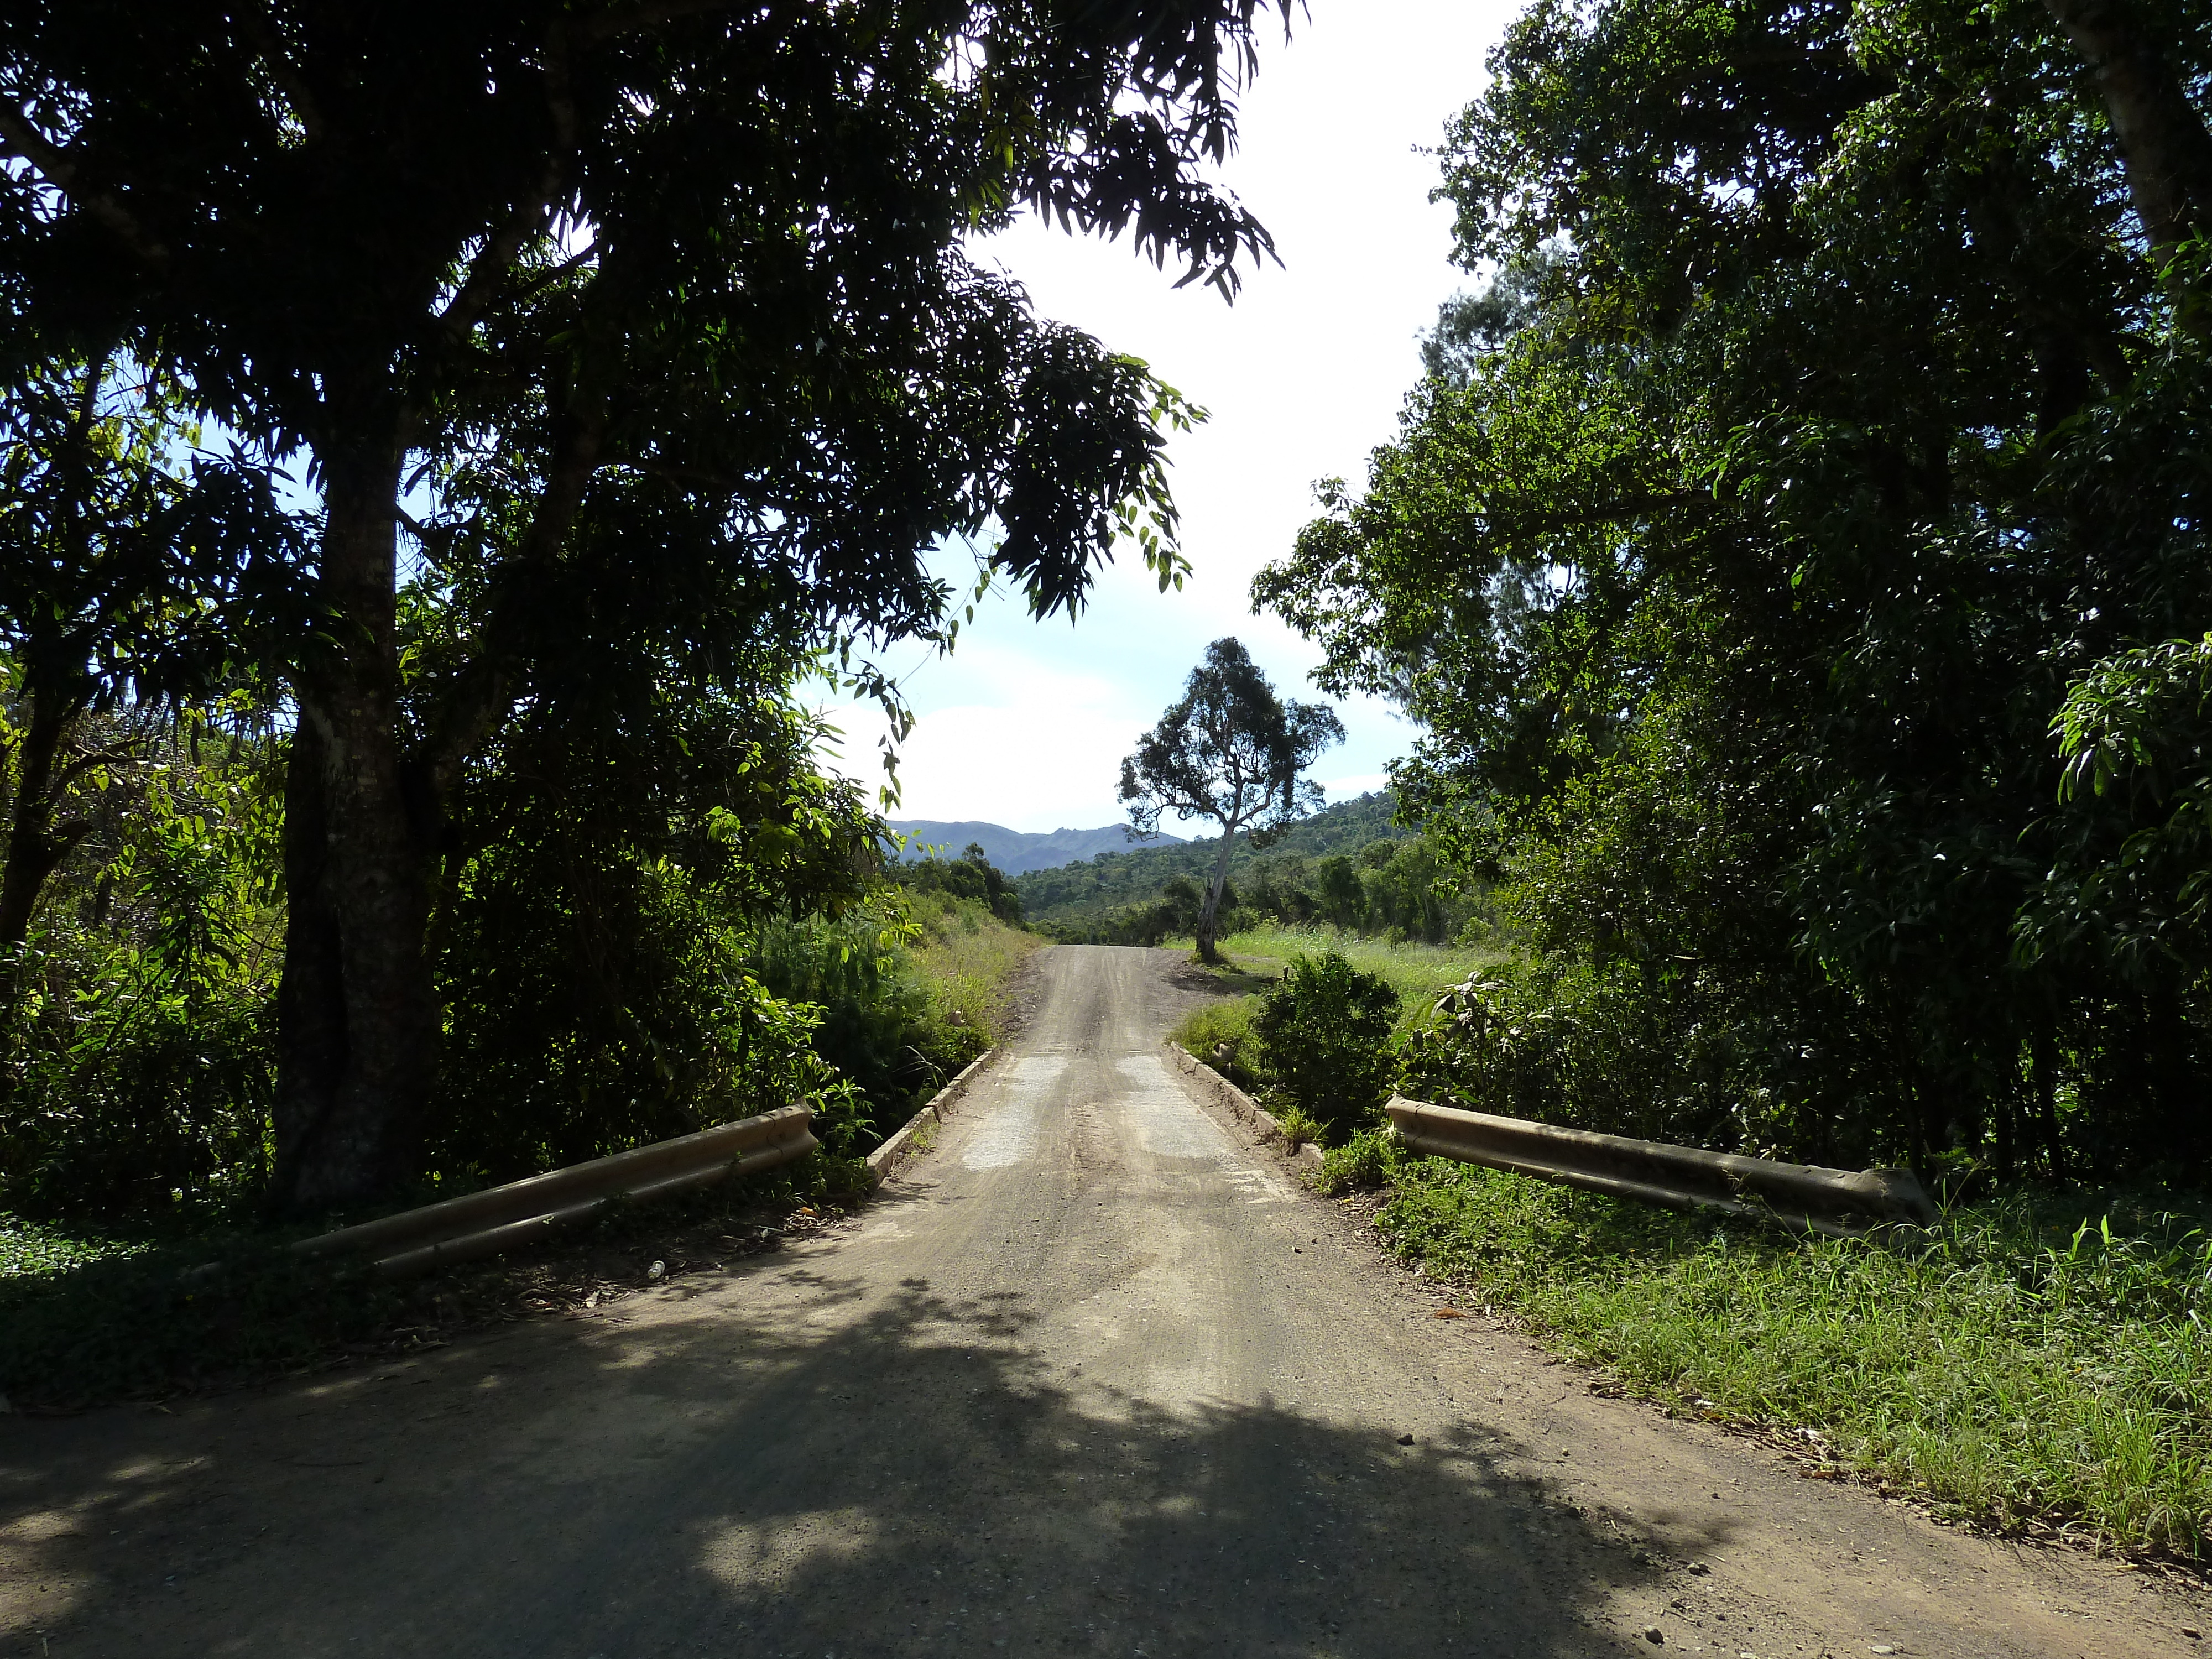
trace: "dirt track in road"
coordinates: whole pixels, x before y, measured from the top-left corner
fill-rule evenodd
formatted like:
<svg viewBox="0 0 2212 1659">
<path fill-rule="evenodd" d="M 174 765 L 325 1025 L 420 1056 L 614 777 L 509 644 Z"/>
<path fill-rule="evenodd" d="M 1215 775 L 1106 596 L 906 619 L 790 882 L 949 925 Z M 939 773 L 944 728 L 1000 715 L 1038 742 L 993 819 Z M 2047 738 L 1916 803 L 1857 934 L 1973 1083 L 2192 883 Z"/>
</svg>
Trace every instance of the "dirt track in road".
<svg viewBox="0 0 2212 1659">
<path fill-rule="evenodd" d="M 1160 1054 L 1162 1030 L 1192 997 L 1167 953 L 1062 946 L 1046 954 L 1030 1029 L 976 1086 L 934 1146 L 844 1231 L 669 1284 L 599 1316 L 511 1327 L 417 1358 L 158 1412 L 122 1408 L 59 1422 L 0 1419 L 0 1655 L 531 1656 L 709 1655 L 1588 1655 L 1671 1650 L 1725 1656 L 2165 1656 L 2198 1651 L 2203 1611 L 2180 1592 L 2087 1559 L 1957 1536 L 1864 1492 L 1806 1480 L 1765 1449 L 1589 1393 L 1583 1375 L 1475 1321 L 1437 1321 L 1437 1297 L 1382 1262 L 1365 1234 L 1190 1096 Z"/>
</svg>

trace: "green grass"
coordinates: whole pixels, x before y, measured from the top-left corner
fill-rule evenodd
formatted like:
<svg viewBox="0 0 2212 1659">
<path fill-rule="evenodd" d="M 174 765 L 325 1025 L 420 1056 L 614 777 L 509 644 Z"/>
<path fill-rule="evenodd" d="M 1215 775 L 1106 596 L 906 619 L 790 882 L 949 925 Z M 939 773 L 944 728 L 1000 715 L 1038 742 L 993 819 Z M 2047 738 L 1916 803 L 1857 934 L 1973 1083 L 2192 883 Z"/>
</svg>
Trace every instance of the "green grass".
<svg viewBox="0 0 2212 1659">
<path fill-rule="evenodd" d="M 979 1034 L 983 1048 L 1004 1039 L 1008 1026 L 1009 994 L 1013 975 L 1048 939 L 1000 921 L 981 902 L 940 893 L 921 892 L 908 895 L 909 912 L 921 928 L 921 936 L 910 949 L 916 966 L 930 989 L 934 1018 L 947 1023 L 957 1014 L 960 1024 Z"/>
<path fill-rule="evenodd" d="M 1336 1189 L 1382 1183 L 1391 1194 L 1374 1218 L 1386 1243 L 1403 1261 L 1522 1316 L 1542 1340 L 1673 1407 L 1778 1431 L 1855 1468 L 1920 1491 L 1974 1522 L 2007 1531 L 2047 1522 L 2109 1547 L 2203 1560 L 2212 1537 L 2212 1208 L 2175 1194 L 2020 1198 L 1953 1213 L 1923 1247 L 1804 1238 L 1626 1203 L 1506 1174 L 1408 1155 L 1376 1133 L 1331 1154 L 1322 1181 Z"/>
<path fill-rule="evenodd" d="M 1215 970 L 1224 993 L 1242 990 L 1249 994 L 1224 996 L 1191 1011 L 1169 1034 L 1197 1058 L 1210 1061 L 1217 1046 L 1226 1043 L 1231 1052 L 1224 1072 L 1243 1088 L 1264 1090 L 1272 1081 L 1261 1062 L 1254 1026 L 1261 993 L 1294 957 L 1334 948 L 1358 967 L 1388 980 L 1401 1000 L 1395 1028 L 1401 1034 L 1429 1018 L 1441 991 L 1505 958 L 1503 949 L 1469 945 L 1436 945 L 1361 937 L 1324 927 L 1295 928 L 1271 925 L 1229 935 L 1218 942 L 1228 965 Z"/>
<path fill-rule="evenodd" d="M 1240 932 L 1219 940 L 1219 948 L 1238 966 L 1272 976 L 1295 957 L 1334 949 L 1363 970 L 1385 978 L 1401 994 L 1401 1028 L 1427 1016 L 1442 990 L 1505 959 L 1510 953 L 1499 946 L 1462 945 L 1437 945 L 1353 935 L 1325 927 L 1294 927 L 1270 925 Z"/>
</svg>

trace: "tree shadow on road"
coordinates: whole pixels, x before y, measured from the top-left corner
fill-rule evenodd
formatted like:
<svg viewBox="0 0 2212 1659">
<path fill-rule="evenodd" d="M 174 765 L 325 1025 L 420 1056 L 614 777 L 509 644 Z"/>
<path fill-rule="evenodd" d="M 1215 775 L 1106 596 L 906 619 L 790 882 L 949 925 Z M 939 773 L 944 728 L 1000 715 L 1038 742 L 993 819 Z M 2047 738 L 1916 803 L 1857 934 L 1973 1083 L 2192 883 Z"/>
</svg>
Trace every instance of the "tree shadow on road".
<svg viewBox="0 0 2212 1659">
<path fill-rule="evenodd" d="M 91 1576 L 58 1630 L 102 1650 L 125 1629 L 135 1653 L 442 1653 L 493 1656 L 1045 1654 L 1558 1655 L 1624 1652 L 1641 1631 L 1614 1598 L 1656 1579 L 1658 1564 L 1606 1523 L 1504 1473 L 1523 1449 L 1475 1423 L 1439 1443 L 1400 1445 L 1398 1424 L 1276 1403 L 1158 1406 L 1034 1357 L 1026 1341 L 1039 1313 L 1024 1293 L 953 1301 L 913 1278 L 854 1319 L 855 1282 L 798 1264 L 767 1271 L 832 1325 L 758 1313 L 744 1296 L 720 1298 L 714 1317 L 541 1334 L 505 1362 L 528 1386 L 487 1389 L 484 1352 L 455 1349 L 432 1387 L 400 1392 L 390 1378 L 211 1407 L 197 1467 L 150 1474 L 142 1419 L 105 1413 L 119 1431 L 108 1453 L 10 1483 L 15 1498 L 95 1534 L 112 1522 L 201 1551 L 165 1595 L 142 1576 L 175 1571 L 166 1554 Z M 14 1531 L 16 1583 L 42 1568 L 36 1526 Z M 302 1480 L 290 1447 L 343 1445 L 349 1455 Z M 232 1548 L 256 1519 L 281 1541 Z M 380 1386 L 410 1411 L 364 1410 Z M 262 1467 L 272 1454 L 291 1474 L 272 1484 Z"/>
</svg>

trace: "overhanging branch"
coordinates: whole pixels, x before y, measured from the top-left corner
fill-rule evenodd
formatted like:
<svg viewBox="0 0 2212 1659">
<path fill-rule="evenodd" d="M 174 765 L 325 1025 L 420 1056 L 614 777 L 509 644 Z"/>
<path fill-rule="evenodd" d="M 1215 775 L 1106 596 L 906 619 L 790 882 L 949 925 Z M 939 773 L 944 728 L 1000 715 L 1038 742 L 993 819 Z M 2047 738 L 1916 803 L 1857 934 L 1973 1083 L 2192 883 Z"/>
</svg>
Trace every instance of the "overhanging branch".
<svg viewBox="0 0 2212 1659">
<path fill-rule="evenodd" d="M 166 264 L 169 257 L 167 247 L 145 229 L 135 216 L 112 194 L 87 184 L 69 149 L 44 137 L 17 107 L 0 103 L 0 138 L 5 141 L 8 154 L 29 161 L 50 185 L 121 240 L 139 259 L 152 264 Z"/>
</svg>

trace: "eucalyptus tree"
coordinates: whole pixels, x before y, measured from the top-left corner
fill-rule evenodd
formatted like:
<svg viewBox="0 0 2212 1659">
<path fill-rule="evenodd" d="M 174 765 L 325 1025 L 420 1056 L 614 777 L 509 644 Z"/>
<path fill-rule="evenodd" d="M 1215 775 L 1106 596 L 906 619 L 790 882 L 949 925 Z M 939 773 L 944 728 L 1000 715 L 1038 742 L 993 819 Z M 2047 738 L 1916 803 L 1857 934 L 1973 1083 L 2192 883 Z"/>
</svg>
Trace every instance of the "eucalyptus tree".
<svg viewBox="0 0 2212 1659">
<path fill-rule="evenodd" d="M 1264 847 L 1294 821 L 1323 804 L 1322 787 L 1301 775 L 1322 750 L 1344 739 L 1342 723 L 1328 706 L 1283 702 L 1238 641 L 1226 637 L 1208 646 L 1204 662 L 1190 672 L 1184 692 L 1122 763 L 1118 793 L 1139 835 L 1155 834 L 1164 813 L 1210 819 L 1220 827 L 1218 850 L 1199 907 L 1194 926 L 1197 948 L 1206 962 L 1215 961 L 1218 913 L 1237 835 L 1247 833 L 1255 847 Z"/>
<path fill-rule="evenodd" d="M 0 278 L 53 327 L 123 336 L 181 374 L 205 411 L 275 456 L 303 452 L 325 514 L 311 564 L 323 625 L 287 665 L 298 710 L 286 815 L 289 925 L 281 1018 L 277 1198 L 295 1207 L 369 1197 L 413 1174 L 437 1027 L 422 945 L 453 793 L 528 688 L 608 647 L 586 635 L 596 608 L 555 610 L 589 571 L 614 571 L 629 598 L 698 602 L 675 644 L 710 673 L 773 634 L 823 647 L 940 634 L 950 598 L 921 556 L 946 536 L 998 533 L 988 558 L 1045 612 L 1077 607 L 1119 534 L 1132 535 L 1164 584 L 1180 569 L 1160 452 L 1182 404 L 1136 362 L 1035 318 L 1018 288 L 971 264 L 962 240 L 1027 205 L 1080 231 L 1117 235 L 1226 294 L 1271 244 L 1250 214 L 1200 176 L 1234 142 L 1234 90 L 1254 66 L 1261 1 L 867 0 L 835 7 L 668 0 L 443 5 L 288 0 L 254 8 L 77 0 L 13 9 L 0 31 Z M 457 581 L 458 620 L 426 658 L 406 644 L 398 598 L 402 525 Z"/>
</svg>

